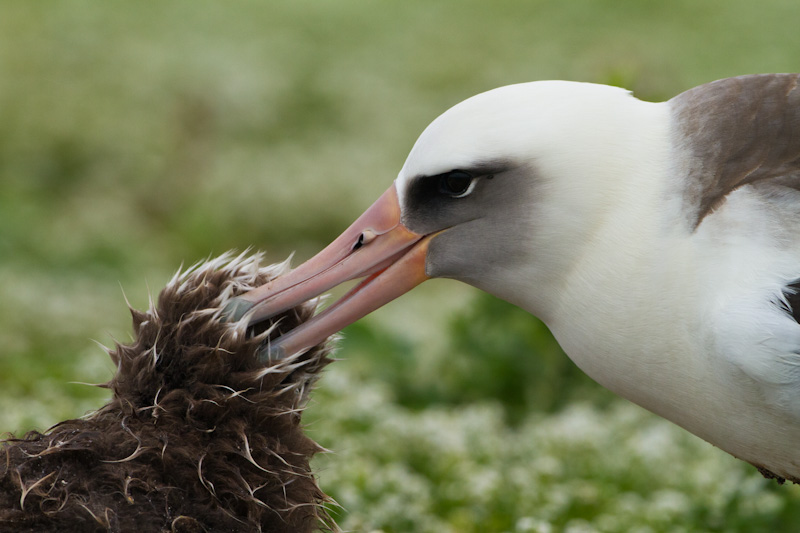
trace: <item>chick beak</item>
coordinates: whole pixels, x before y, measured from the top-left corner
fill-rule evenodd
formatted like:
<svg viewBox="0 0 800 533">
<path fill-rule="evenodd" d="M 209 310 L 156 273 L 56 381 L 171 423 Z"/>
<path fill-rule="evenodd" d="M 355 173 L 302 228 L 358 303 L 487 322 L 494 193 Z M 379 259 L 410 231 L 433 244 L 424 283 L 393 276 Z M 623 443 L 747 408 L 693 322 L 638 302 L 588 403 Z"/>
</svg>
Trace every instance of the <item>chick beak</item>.
<svg viewBox="0 0 800 533">
<path fill-rule="evenodd" d="M 319 295 L 346 281 L 364 277 L 362 281 L 341 298 L 315 317 L 273 341 L 262 354 L 262 360 L 279 358 L 305 351 L 346 326 L 410 290 L 428 278 L 425 272 L 425 260 L 431 235 L 421 235 L 407 229 L 400 221 L 400 207 L 394 184 L 345 231 L 321 252 L 289 273 L 246 293 L 231 301 L 226 308 L 226 316 L 231 320 L 238 320 L 247 315 L 251 324 L 265 320 Z"/>
</svg>

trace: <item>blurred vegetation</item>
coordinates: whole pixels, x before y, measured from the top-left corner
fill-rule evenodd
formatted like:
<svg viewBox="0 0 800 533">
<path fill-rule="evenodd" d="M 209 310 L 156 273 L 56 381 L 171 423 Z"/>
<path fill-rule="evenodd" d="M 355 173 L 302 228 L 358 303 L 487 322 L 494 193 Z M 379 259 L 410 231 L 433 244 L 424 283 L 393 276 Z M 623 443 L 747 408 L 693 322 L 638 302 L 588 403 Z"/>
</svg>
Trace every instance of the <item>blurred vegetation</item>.
<svg viewBox="0 0 800 533">
<path fill-rule="evenodd" d="M 502 409 L 503 420 L 512 425 L 522 422 L 531 410 L 553 412 L 574 401 L 591 400 L 598 406 L 607 405 L 614 396 L 589 379 L 566 356 L 543 324 L 524 311 L 487 294 L 477 294 L 464 311 L 456 312 L 443 326 L 441 332 L 444 343 L 434 350 L 427 349 L 378 325 L 355 324 L 347 328 L 345 357 L 358 360 L 351 367 L 362 380 L 379 380 L 391 388 L 395 402 L 413 410 L 425 409 L 433 404 L 461 406 L 484 401 L 496 402 Z M 425 353 L 428 361 L 421 364 L 416 354 Z M 520 354 L 536 354 L 534 358 Z"/>
<path fill-rule="evenodd" d="M 500 85 L 537 79 L 574 79 L 626 86 L 644 99 L 664 99 L 699 83 L 737 74 L 800 70 L 800 5 L 794 0 L 677 0 L 670 2 L 638 0 L 386 2 L 192 1 L 110 3 L 70 0 L 49 3 L 11 0 L 0 3 L 0 360 L 0 429 L 18 432 L 79 415 L 101 404 L 106 392 L 73 382 L 103 382 L 114 369 L 95 344 L 127 339 L 129 322 L 123 290 L 133 306 L 143 307 L 178 267 L 233 248 L 264 247 L 277 262 L 296 249 L 298 262 L 329 241 L 389 185 L 419 132 L 440 112 L 468 96 Z M 307 417 L 312 434 L 334 452 L 318 460 L 322 485 L 343 507 L 337 510 L 342 527 L 358 531 L 523 532 L 798 531 L 799 490 L 763 480 L 753 469 L 659 419 L 610 396 L 575 369 L 539 322 L 513 307 L 451 282 L 436 280 L 347 329 L 337 362 L 323 379 Z"/>
</svg>

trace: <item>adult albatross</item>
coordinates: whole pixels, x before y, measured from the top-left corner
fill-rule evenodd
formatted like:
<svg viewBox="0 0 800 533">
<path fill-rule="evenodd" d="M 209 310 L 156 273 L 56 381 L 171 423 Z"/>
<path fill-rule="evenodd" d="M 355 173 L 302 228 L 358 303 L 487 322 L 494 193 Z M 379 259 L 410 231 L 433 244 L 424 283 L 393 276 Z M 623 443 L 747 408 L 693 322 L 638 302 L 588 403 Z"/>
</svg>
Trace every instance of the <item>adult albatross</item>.
<svg viewBox="0 0 800 533">
<path fill-rule="evenodd" d="M 242 296 L 228 312 L 257 322 L 317 295 L 348 279 L 366 279 L 318 316 L 272 343 L 263 357 L 276 357 L 303 350 L 431 277 L 458 279 L 517 305 L 542 319 L 574 362 L 599 383 L 759 468 L 765 476 L 800 481 L 800 299 L 797 293 L 800 270 L 800 74 L 774 74 L 730 78 L 699 86 L 661 103 L 643 102 L 620 88 L 585 83 L 544 81 L 502 87 L 470 98 L 442 114 L 419 137 L 394 183 L 352 226 L 324 250 L 286 276 Z"/>
</svg>

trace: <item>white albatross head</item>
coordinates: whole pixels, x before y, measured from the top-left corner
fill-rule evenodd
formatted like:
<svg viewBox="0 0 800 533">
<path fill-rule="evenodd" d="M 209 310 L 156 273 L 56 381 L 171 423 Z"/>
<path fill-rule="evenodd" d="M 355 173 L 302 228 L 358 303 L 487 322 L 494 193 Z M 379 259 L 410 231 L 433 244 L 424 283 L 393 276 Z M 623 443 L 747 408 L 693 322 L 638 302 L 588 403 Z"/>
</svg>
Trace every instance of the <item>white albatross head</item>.
<svg viewBox="0 0 800 533">
<path fill-rule="evenodd" d="M 544 319 L 557 302 L 565 274 L 606 212 L 625 197 L 616 184 L 625 180 L 642 156 L 630 146 L 642 144 L 639 123 L 646 118 L 648 106 L 658 106 L 634 99 L 628 91 L 611 86 L 559 81 L 543 81 L 502 87 L 473 97 L 451 108 L 429 125 L 416 142 L 395 182 L 360 218 L 323 251 L 287 275 L 240 297 L 228 314 L 235 320 L 247 315 L 253 324 L 320 294 L 345 281 L 364 277 L 363 281 L 320 315 L 274 342 L 267 356 L 275 357 L 304 350 L 430 278 L 445 277 L 463 281 L 516 304 Z"/>
</svg>

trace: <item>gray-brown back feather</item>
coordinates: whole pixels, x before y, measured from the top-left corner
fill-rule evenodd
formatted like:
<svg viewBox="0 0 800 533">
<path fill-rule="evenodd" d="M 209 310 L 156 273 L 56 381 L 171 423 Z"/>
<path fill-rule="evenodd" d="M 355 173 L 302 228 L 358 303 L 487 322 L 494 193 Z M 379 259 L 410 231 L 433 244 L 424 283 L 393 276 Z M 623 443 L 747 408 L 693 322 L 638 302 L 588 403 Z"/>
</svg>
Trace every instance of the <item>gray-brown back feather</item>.
<svg viewBox="0 0 800 533">
<path fill-rule="evenodd" d="M 690 225 L 694 229 L 701 224 L 704 218 L 723 202 L 730 192 L 748 184 L 760 187 L 790 189 L 800 192 L 800 74 L 770 74 L 744 76 L 720 80 L 691 89 L 670 100 L 675 120 L 675 139 L 680 170 L 686 175 L 684 202 Z"/>
</svg>

